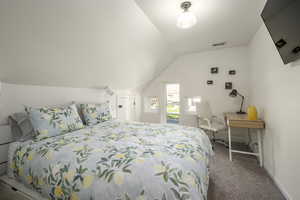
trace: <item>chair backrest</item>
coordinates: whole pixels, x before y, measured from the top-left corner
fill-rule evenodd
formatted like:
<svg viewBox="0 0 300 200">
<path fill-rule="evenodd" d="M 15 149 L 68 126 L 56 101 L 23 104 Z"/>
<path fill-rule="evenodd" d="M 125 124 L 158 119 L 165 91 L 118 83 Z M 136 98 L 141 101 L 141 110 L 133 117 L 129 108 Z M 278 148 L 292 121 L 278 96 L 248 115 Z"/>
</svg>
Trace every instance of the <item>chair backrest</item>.
<svg viewBox="0 0 300 200">
<path fill-rule="evenodd" d="M 213 115 L 212 112 L 209 102 L 205 100 L 200 101 L 202 102 L 197 103 L 196 108 L 198 117 L 200 117 L 206 119 L 211 119 Z"/>
</svg>

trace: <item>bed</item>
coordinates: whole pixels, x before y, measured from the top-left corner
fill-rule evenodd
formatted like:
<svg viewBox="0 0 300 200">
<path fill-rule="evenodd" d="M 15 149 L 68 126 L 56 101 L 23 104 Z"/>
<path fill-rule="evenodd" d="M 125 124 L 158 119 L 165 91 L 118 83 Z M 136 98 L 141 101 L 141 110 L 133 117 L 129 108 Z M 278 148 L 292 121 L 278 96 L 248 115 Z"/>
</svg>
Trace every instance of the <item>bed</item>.
<svg viewBox="0 0 300 200">
<path fill-rule="evenodd" d="M 22 143 L 18 143 L 11 154 L 9 164 L 8 175 L 32 190 L 39 193 L 43 197 L 47 199 L 68 200 L 84 199 L 89 200 L 143 200 L 147 199 L 166 200 L 176 199 L 181 200 L 206 200 L 209 181 L 209 160 L 212 153 L 211 145 L 207 136 L 203 131 L 196 128 L 166 124 L 154 124 L 134 122 L 124 122 L 116 120 L 110 120 L 105 122 L 66 134 L 48 138 L 40 141 L 29 141 Z"/>
</svg>

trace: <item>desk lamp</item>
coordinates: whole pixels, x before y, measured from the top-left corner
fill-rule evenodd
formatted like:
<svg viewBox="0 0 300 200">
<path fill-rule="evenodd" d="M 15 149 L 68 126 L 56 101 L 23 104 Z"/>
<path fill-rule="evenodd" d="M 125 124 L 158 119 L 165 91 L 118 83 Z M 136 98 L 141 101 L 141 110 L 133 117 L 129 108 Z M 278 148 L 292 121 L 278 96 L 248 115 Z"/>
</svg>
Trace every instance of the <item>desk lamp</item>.
<svg viewBox="0 0 300 200">
<path fill-rule="evenodd" d="M 241 111 L 235 112 L 238 114 L 245 114 L 247 113 L 242 110 L 243 108 L 244 101 L 245 97 L 239 93 L 236 89 L 234 89 L 230 92 L 229 96 L 231 97 L 235 97 L 240 96 L 242 99 L 240 110 Z"/>
</svg>

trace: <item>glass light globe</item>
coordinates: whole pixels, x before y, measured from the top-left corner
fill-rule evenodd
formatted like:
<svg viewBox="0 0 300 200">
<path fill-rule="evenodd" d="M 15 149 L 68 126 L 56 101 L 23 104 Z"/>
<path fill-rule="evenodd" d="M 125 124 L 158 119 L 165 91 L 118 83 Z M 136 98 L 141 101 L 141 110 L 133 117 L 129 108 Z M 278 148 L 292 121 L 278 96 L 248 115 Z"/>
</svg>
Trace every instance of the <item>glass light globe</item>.
<svg viewBox="0 0 300 200">
<path fill-rule="evenodd" d="M 187 29 L 193 26 L 197 23 L 197 19 L 195 15 L 193 13 L 186 11 L 182 13 L 181 13 L 178 18 L 177 21 L 177 25 L 178 27 L 183 29 Z"/>
</svg>

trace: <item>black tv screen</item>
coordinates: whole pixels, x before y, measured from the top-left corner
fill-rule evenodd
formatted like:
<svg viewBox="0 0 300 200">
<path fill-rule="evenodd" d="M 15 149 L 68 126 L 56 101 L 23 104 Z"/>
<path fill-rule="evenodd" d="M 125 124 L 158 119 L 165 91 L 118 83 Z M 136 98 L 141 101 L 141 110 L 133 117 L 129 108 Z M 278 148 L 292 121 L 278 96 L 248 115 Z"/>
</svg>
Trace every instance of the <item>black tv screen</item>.
<svg viewBox="0 0 300 200">
<path fill-rule="evenodd" d="M 264 9 L 261 15 L 268 30 L 285 64 L 295 61 L 300 58 L 300 0 L 268 0 Z"/>
</svg>

